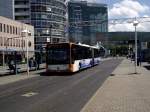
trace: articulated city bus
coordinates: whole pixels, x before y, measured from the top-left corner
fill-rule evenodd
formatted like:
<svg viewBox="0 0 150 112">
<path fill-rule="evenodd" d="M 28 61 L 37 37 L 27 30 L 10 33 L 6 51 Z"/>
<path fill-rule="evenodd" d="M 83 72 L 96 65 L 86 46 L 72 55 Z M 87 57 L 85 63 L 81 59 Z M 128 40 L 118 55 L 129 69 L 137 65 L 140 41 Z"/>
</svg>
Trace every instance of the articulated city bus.
<svg viewBox="0 0 150 112">
<path fill-rule="evenodd" d="M 95 65 L 99 64 L 100 60 L 100 49 L 96 47 L 82 44 L 66 43 L 59 43 L 55 44 L 47 44 L 46 51 L 46 71 L 49 72 L 76 72 L 82 69 L 83 69 L 94 66 Z"/>
</svg>

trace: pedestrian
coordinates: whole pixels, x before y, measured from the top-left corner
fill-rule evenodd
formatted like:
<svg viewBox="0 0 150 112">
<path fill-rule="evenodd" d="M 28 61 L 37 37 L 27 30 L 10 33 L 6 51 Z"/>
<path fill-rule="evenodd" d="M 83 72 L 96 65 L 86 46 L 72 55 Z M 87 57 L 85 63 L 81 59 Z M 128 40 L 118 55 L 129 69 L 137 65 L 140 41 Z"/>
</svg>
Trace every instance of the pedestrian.
<svg viewBox="0 0 150 112">
<path fill-rule="evenodd" d="M 142 59 L 142 55 L 138 58 L 140 58 L 139 60 L 139 64 L 141 67 Z"/>
<path fill-rule="evenodd" d="M 36 60 L 37 68 L 38 70 L 40 66 L 40 61 L 38 60 Z"/>
<path fill-rule="evenodd" d="M 34 58 L 33 62 L 35 69 L 36 71 L 37 69 L 37 63 L 35 59 Z"/>
<path fill-rule="evenodd" d="M 141 58 L 137 57 L 137 66 L 139 66 L 140 59 Z"/>
<path fill-rule="evenodd" d="M 133 60 L 134 62 L 135 57 L 133 52 L 131 55 L 131 64 L 132 62 Z"/>
<path fill-rule="evenodd" d="M 37 69 L 41 68 L 40 67 L 41 61 L 41 57 L 39 53 L 37 53 L 37 56 L 35 58 L 37 66 Z"/>
<path fill-rule="evenodd" d="M 10 70 L 10 73 L 12 69 L 14 74 L 16 71 L 14 64 L 14 62 L 11 58 L 8 62 L 8 66 Z"/>
<path fill-rule="evenodd" d="M 29 60 L 29 65 L 30 71 L 32 69 L 33 65 L 33 59 L 31 57 Z"/>
</svg>

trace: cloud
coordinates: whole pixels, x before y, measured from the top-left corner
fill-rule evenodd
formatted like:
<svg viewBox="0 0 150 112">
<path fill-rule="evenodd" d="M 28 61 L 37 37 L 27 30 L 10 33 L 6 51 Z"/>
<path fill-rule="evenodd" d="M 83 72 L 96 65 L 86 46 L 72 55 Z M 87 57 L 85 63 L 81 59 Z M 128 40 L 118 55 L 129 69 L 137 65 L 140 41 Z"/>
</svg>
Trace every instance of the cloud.
<svg viewBox="0 0 150 112">
<path fill-rule="evenodd" d="M 133 31 L 133 27 L 134 28 L 132 24 L 117 24 L 115 25 L 111 25 L 109 26 L 109 30 L 112 32 L 119 31 L 123 31 L 121 32 L 126 31 Z"/>
<path fill-rule="evenodd" d="M 114 4 L 112 7 L 112 8 L 109 9 L 109 18 L 113 19 L 115 18 L 119 19 L 117 18 L 125 18 L 140 17 L 145 15 L 146 16 L 145 17 L 149 15 L 146 15 L 149 11 L 150 9 L 147 5 L 143 4 L 142 4 L 139 2 L 135 0 L 123 0 L 119 2 Z M 114 25 L 110 24 L 109 27 L 109 31 L 134 31 L 134 29 L 133 24 L 125 23 L 127 24 L 118 24 Z M 141 31 L 148 31 L 148 29 L 150 25 L 150 23 L 143 23 L 138 25 L 138 30 Z"/>
</svg>

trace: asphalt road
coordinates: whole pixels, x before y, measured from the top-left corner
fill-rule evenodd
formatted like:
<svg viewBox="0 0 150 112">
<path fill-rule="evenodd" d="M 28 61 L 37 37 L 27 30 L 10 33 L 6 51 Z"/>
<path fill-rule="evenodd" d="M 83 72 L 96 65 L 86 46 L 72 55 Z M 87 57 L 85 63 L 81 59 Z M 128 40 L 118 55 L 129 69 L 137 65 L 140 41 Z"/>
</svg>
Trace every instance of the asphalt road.
<svg viewBox="0 0 150 112">
<path fill-rule="evenodd" d="M 57 75 L 53 74 L 53 76 L 42 76 L 36 77 L 29 79 L 1 86 L 0 87 L 0 112 L 79 112 L 83 107 L 89 100 L 96 91 L 102 84 L 106 79 L 112 72 L 121 61 L 121 59 L 116 59 L 112 60 L 108 60 L 103 62 L 99 65 L 92 68 L 87 69 L 72 75 L 65 75 L 61 76 L 61 74 Z"/>
</svg>

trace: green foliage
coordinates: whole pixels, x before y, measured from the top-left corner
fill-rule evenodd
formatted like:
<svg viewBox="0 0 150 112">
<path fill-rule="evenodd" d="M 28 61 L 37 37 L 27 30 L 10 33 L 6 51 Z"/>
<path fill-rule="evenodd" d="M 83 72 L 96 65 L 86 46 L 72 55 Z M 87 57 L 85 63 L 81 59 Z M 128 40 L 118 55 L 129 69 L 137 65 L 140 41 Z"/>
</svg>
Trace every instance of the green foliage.
<svg viewBox="0 0 150 112">
<path fill-rule="evenodd" d="M 118 56 L 123 56 L 128 54 L 128 46 L 126 45 L 114 45 L 116 46 L 111 46 L 109 47 L 110 51 L 110 54 L 113 56 L 120 55 Z"/>
</svg>

